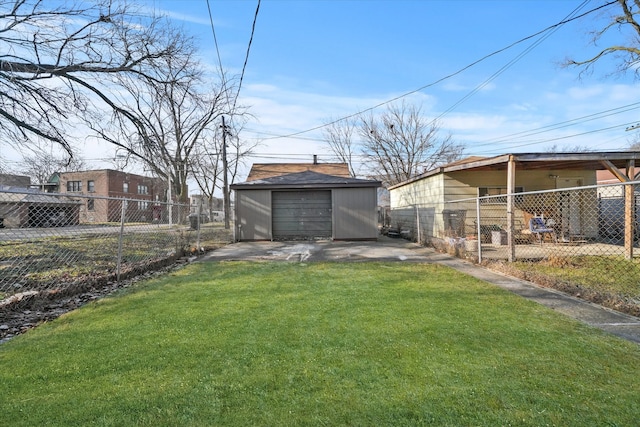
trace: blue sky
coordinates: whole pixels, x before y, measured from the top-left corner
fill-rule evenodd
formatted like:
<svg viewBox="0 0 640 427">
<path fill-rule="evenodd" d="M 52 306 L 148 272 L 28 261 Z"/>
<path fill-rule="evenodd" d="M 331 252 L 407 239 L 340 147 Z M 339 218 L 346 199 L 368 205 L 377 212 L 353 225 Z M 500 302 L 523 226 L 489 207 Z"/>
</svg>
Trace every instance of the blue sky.
<svg viewBox="0 0 640 427">
<path fill-rule="evenodd" d="M 626 149 L 637 134 L 624 129 L 640 120 L 640 89 L 632 76 L 610 76 L 616 65 L 609 61 L 598 64 L 593 74 L 579 78 L 579 70 L 558 66 L 568 55 L 581 60 L 596 52 L 587 33 L 604 25 L 607 13 L 619 12 L 617 4 L 576 20 L 503 51 L 439 83 L 432 84 L 490 54 L 560 22 L 578 9 L 580 14 L 600 6 L 609 0 L 306 0 L 262 0 L 238 104 L 248 106 L 253 117 L 240 137 L 260 144 L 250 162 L 308 161 L 317 153 L 322 161 L 334 161 L 319 130 L 305 132 L 333 119 L 351 115 L 413 91 L 402 100 L 422 107 L 422 113 L 429 119 L 439 118 L 441 132 L 466 145 L 465 154 L 492 156 L 506 153 L 547 151 L 550 147 L 569 148 L 580 146 L 595 150 Z M 258 0 L 209 0 L 223 68 L 233 75 L 241 74 Z M 136 0 L 141 4 L 168 15 L 199 41 L 203 61 L 213 69 L 219 68 L 206 0 Z M 622 33 L 606 41 L 603 45 L 626 42 Z M 92 151 L 83 153 L 88 160 L 108 155 Z M 277 137 L 302 132 L 298 137 Z"/>
<path fill-rule="evenodd" d="M 319 130 L 304 133 L 296 137 L 273 138 L 312 129 L 330 120 L 361 111 L 433 83 L 498 50 L 564 20 L 578 8 L 580 14 L 604 4 L 606 0 L 483 0 L 415 1 L 262 0 L 239 101 L 255 115 L 241 138 L 261 142 L 255 162 L 309 160 L 312 153 L 331 160 Z M 597 50 L 590 43 L 589 31 L 602 26 L 608 12 L 618 12 L 616 4 L 505 50 L 450 78 L 403 98 L 407 102 L 419 105 L 428 119 L 438 118 L 442 132 L 467 145 L 466 155 L 496 155 L 505 153 L 545 151 L 555 144 L 559 149 L 581 146 L 596 150 L 626 149 L 636 135 L 624 129 L 640 118 L 638 106 L 618 110 L 639 101 L 640 89 L 631 76 L 610 76 L 616 64 L 602 61 L 592 74 L 579 78 L 579 70 L 559 66 L 568 55 L 582 60 Z M 223 68 L 239 75 L 249 41 L 257 0 L 209 0 Z M 203 61 L 218 66 L 206 0 L 150 0 L 150 6 L 166 13 L 201 41 Z M 545 128 L 570 121 L 561 127 Z"/>
</svg>

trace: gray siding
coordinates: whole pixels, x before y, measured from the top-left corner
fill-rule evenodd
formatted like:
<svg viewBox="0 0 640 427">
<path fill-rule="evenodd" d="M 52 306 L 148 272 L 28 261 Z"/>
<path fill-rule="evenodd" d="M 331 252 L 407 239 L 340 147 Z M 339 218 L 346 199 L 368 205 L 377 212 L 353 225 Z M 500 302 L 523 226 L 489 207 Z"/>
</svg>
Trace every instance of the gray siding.
<svg viewBox="0 0 640 427">
<path fill-rule="evenodd" d="M 377 188 L 345 188 L 345 189 L 333 189 L 333 202 L 334 210 L 333 214 L 334 222 L 334 226 L 333 239 L 376 239 L 378 234 L 376 213 L 377 201 Z"/>
<path fill-rule="evenodd" d="M 271 221 L 271 190 L 243 190 L 241 191 L 236 191 L 236 232 L 237 240 L 272 240 Z"/>
</svg>

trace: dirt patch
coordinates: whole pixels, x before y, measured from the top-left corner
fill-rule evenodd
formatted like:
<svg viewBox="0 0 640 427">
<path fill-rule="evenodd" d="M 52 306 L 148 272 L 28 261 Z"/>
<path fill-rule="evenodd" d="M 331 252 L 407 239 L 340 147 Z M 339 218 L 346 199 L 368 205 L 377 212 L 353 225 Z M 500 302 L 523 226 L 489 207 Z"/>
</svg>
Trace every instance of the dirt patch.
<svg viewBox="0 0 640 427">
<path fill-rule="evenodd" d="M 169 259 L 162 260 L 124 272 L 119 282 L 114 275 L 95 277 L 69 283 L 63 283 L 56 289 L 43 292 L 27 292 L 15 295 L 3 301 L 0 307 L 0 344 L 45 322 L 53 320 L 65 313 L 72 311 L 92 301 L 99 299 L 116 291 L 127 288 L 138 282 L 163 275 L 181 268 L 195 258 L 191 258 Z"/>
</svg>

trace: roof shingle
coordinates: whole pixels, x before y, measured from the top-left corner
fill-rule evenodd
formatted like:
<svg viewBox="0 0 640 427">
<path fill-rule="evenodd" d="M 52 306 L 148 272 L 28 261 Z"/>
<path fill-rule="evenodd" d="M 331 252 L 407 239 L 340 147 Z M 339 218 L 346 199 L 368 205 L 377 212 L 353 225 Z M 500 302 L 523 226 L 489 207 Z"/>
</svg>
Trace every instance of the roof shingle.
<svg viewBox="0 0 640 427">
<path fill-rule="evenodd" d="M 322 174 L 342 177 L 347 178 L 351 177 L 347 163 L 270 163 L 268 164 L 253 164 L 250 172 L 246 180 L 247 182 L 295 173 L 307 171 L 311 171 Z"/>
</svg>

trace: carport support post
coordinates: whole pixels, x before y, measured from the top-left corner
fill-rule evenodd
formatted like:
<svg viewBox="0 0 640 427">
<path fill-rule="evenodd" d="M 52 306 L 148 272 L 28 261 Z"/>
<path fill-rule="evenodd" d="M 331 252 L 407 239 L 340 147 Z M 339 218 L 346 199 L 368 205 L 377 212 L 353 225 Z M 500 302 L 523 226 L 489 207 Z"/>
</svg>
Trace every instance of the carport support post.
<svg viewBox="0 0 640 427">
<path fill-rule="evenodd" d="M 625 255 L 627 260 L 633 260 L 633 250 L 635 230 L 636 225 L 635 222 L 635 196 L 634 192 L 635 186 L 627 183 L 625 186 L 625 244 Z M 632 159 L 627 161 L 627 177 L 632 180 L 635 175 L 635 161 Z"/>
<path fill-rule="evenodd" d="M 507 173 L 507 223 L 508 245 L 508 261 L 511 262 L 515 261 L 515 255 L 514 210 L 514 206 L 515 176 L 515 157 L 511 154 L 509 157 Z"/>
</svg>

